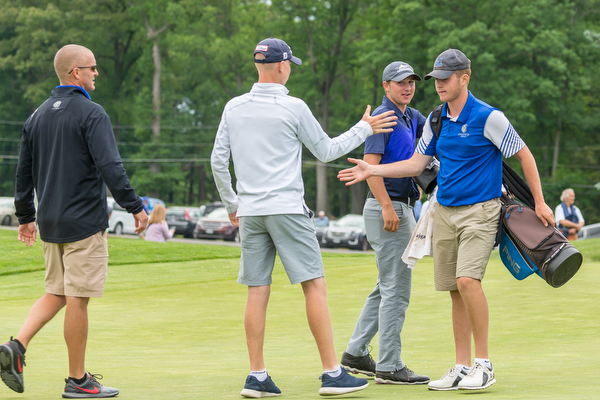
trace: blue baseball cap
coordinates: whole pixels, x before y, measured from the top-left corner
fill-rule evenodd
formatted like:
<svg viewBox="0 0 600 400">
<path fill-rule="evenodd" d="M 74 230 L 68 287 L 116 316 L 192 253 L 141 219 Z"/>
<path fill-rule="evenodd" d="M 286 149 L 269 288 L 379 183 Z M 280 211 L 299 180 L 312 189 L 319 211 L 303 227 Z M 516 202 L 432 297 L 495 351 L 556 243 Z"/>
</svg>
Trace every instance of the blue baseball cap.
<svg viewBox="0 0 600 400">
<path fill-rule="evenodd" d="M 271 37 L 260 42 L 256 47 L 254 51 L 254 55 L 260 53 L 264 55 L 266 59 L 254 59 L 255 63 L 277 63 L 283 61 L 289 60 L 297 65 L 301 65 L 302 63 L 301 59 L 292 55 L 292 50 L 283 40 Z"/>
</svg>

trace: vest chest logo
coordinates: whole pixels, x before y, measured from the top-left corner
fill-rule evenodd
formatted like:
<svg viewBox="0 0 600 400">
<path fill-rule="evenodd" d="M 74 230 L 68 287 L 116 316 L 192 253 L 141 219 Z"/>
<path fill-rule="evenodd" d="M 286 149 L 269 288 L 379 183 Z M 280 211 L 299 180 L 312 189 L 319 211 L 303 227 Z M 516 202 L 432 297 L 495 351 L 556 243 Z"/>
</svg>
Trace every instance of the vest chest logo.
<svg viewBox="0 0 600 400">
<path fill-rule="evenodd" d="M 461 133 L 459 133 L 459 136 L 463 138 L 465 138 L 469 136 L 469 133 L 467 132 L 468 126 L 467 124 L 463 124 L 461 128 Z"/>
<path fill-rule="evenodd" d="M 62 103 L 61 101 L 55 101 L 57 102 L 53 103 L 53 107 L 54 109 L 58 109 Z"/>
</svg>

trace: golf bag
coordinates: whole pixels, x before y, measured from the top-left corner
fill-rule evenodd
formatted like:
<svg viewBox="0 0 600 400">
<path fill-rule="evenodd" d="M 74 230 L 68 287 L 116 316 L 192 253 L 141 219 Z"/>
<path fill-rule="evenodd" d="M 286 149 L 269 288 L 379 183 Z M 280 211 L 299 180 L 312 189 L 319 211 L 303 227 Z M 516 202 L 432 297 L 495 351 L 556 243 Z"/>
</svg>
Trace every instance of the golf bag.
<svg viewBox="0 0 600 400">
<path fill-rule="evenodd" d="M 503 185 L 507 193 L 501 196 L 502 210 L 496 240 L 503 264 L 516 279 L 521 280 L 535 273 L 542 278 L 551 286 L 557 288 L 563 285 L 574 276 L 581 266 L 583 258 L 580 252 L 574 248 L 556 227 L 544 225 L 535 213 L 535 202 L 528 184 L 503 160 Z M 438 139 L 441 131 L 442 121 L 441 117 L 443 105 L 439 105 L 433 110 L 430 122 L 433 133 Z"/>
<path fill-rule="evenodd" d="M 551 286 L 557 288 L 563 285 L 574 276 L 581 266 L 583 258 L 580 252 L 574 248 L 555 226 L 544 226 L 534 211 L 535 205 L 530 189 L 524 180 L 507 164 L 503 160 L 503 185 L 508 193 L 501 196 L 502 209 L 499 227 L 499 248 L 501 259 L 506 267 L 516 279 L 521 280 L 534 273 L 541 277 Z"/>
</svg>

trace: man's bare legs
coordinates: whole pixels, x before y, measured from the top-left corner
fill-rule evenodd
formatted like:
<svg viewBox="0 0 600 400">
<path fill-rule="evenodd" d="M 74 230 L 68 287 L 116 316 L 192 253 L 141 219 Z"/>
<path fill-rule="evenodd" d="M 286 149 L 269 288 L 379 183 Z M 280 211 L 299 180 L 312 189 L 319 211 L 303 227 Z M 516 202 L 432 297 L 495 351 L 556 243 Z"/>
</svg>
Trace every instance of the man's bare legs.
<svg viewBox="0 0 600 400">
<path fill-rule="evenodd" d="M 89 302 L 89 298 L 79 297 L 66 297 L 67 305 L 65 314 L 64 329 L 64 335 L 68 350 L 69 360 L 69 376 L 76 379 L 84 378 L 85 372 L 85 358 L 88 333 L 88 318 L 87 307 Z"/>
<path fill-rule="evenodd" d="M 326 294 L 326 280 L 322 277 L 301 283 L 306 301 L 306 309 L 309 326 L 317 344 L 324 370 L 329 371 L 336 369 L 338 364 L 333 342 L 332 328 Z M 261 371 L 266 369 L 264 361 L 263 352 L 267 307 L 270 294 L 270 286 L 249 286 L 248 295 L 244 318 L 244 323 L 246 334 L 246 338 L 250 361 L 250 367 L 252 371 Z"/>
<path fill-rule="evenodd" d="M 466 277 L 457 278 L 458 290 L 450 292 L 452 300 L 452 312 L 456 351 L 456 363 L 471 366 L 471 334 L 474 341 L 476 358 L 488 359 L 488 345 L 489 317 L 487 301 L 479 280 Z"/>
<path fill-rule="evenodd" d="M 66 305 L 65 319 L 64 324 L 64 335 L 68 350 L 69 356 L 69 376 L 79 379 L 85 375 L 85 355 L 88 331 L 88 323 L 87 306 L 90 298 L 81 298 L 61 296 L 47 293 L 39 299 L 32 307 L 24 324 L 16 337 L 23 345 L 26 349 L 31 340 L 43 326 L 47 323 Z"/>
<path fill-rule="evenodd" d="M 327 300 L 327 290 L 324 276 L 319 278 L 302 282 L 302 287 L 304 292 L 306 303 L 306 309 L 309 326 L 314 337 L 320 354 L 324 372 L 335 370 L 338 366 L 333 340 L 332 326 L 330 316 Z"/>
<path fill-rule="evenodd" d="M 270 286 L 248 286 L 248 295 L 244 318 L 245 333 L 250 362 L 250 367 L 251 371 L 262 371 L 266 369 L 264 361 L 263 351 L 266 319 L 266 314 L 268 302 L 270 295 Z"/>
<path fill-rule="evenodd" d="M 25 321 L 16 338 L 26 349 L 31 340 L 39 330 L 57 314 L 66 304 L 66 297 L 47 293 L 35 302 L 30 311 Z"/>
</svg>

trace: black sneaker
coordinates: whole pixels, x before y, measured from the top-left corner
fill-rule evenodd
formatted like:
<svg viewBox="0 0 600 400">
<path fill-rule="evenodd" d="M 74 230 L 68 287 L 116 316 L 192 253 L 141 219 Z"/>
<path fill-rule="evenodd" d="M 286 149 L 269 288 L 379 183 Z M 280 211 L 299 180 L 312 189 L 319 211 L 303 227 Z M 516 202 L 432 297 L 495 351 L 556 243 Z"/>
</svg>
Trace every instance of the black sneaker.
<svg viewBox="0 0 600 400">
<path fill-rule="evenodd" d="M 86 373 L 86 379 L 83 384 L 79 385 L 71 378 L 65 379 L 66 384 L 62 396 L 64 398 L 104 398 L 113 397 L 119 394 L 119 389 L 104 386 L 97 381 L 97 379 L 103 379 L 102 375 L 98 374 L 93 375 L 87 372 Z"/>
<path fill-rule="evenodd" d="M 375 382 L 381 384 L 425 384 L 429 382 L 430 378 L 424 375 L 419 375 L 405 366 L 403 369 L 397 371 L 391 372 L 387 372 L 377 371 L 376 373 Z"/>
<path fill-rule="evenodd" d="M 19 344 L 11 336 L 11 340 L 1 345 L 0 346 L 0 370 L 1 378 L 8 387 L 14 391 L 22 394 L 24 390 L 23 371 L 23 367 L 25 366 L 25 357 L 19 348 Z"/>
<path fill-rule="evenodd" d="M 318 393 L 323 396 L 332 395 L 337 395 L 349 393 L 361 390 L 368 386 L 368 382 L 366 379 L 358 378 L 351 376 L 342 367 L 341 374 L 337 377 L 332 377 L 326 373 L 322 374 L 320 377 L 322 385 Z"/>
<path fill-rule="evenodd" d="M 246 380 L 244 388 L 240 394 L 245 397 L 250 398 L 275 397 L 281 395 L 281 391 L 274 383 L 269 375 L 266 380 L 261 383 L 255 376 L 249 375 Z"/>
<path fill-rule="evenodd" d="M 340 363 L 343 368 L 352 373 L 355 374 L 361 373 L 368 376 L 375 376 L 376 372 L 376 364 L 372 358 L 370 354 L 363 356 L 354 356 L 344 351 Z"/>
</svg>

